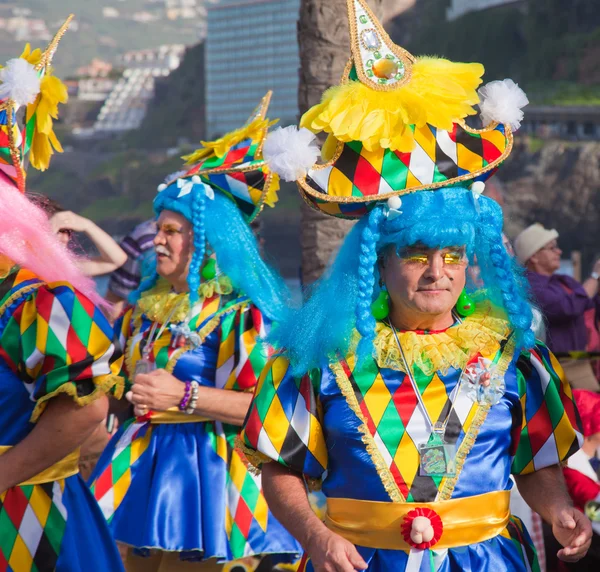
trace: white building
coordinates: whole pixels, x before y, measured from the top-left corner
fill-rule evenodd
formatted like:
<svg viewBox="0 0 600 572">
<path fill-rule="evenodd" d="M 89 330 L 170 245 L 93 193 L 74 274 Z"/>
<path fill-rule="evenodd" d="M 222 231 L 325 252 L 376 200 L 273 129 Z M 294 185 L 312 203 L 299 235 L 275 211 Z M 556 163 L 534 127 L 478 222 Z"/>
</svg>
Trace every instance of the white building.
<svg viewBox="0 0 600 572">
<path fill-rule="evenodd" d="M 498 6 L 519 3 L 524 0 L 452 0 L 451 4 L 447 11 L 447 20 L 452 21 L 470 12 L 479 11 Z"/>
<path fill-rule="evenodd" d="M 279 118 L 281 126 L 297 122 L 299 113 L 298 102 L 299 69 L 300 65 L 297 37 L 297 23 L 299 18 L 300 0 L 222 0 L 218 4 L 208 6 L 205 73 L 206 77 L 206 109 L 207 137 L 212 138 L 241 126 L 268 90 L 273 90 L 273 97 L 269 112 L 269 118 Z"/>
<path fill-rule="evenodd" d="M 94 127 L 96 133 L 117 133 L 139 128 L 145 116 L 148 104 L 154 95 L 155 82 L 159 78 L 168 76 L 174 69 L 178 68 L 185 51 L 185 45 L 166 45 L 152 50 L 144 50 L 128 52 L 121 59 L 121 64 L 126 68 L 121 79 L 117 82 L 101 109 Z"/>
</svg>

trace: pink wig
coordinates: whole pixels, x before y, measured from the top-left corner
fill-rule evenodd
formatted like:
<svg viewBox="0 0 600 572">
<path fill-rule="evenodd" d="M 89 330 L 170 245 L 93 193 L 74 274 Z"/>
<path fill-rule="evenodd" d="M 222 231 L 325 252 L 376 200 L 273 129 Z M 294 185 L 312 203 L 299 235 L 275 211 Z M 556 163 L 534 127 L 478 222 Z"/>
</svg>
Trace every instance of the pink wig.
<svg viewBox="0 0 600 572">
<path fill-rule="evenodd" d="M 21 267 L 34 273 L 45 282 L 67 282 L 97 304 L 106 305 L 102 298 L 96 293 L 94 281 L 82 274 L 77 265 L 77 258 L 60 242 L 51 229 L 47 216 L 41 209 L 34 205 L 12 185 L 0 179 L 0 253 Z"/>
</svg>

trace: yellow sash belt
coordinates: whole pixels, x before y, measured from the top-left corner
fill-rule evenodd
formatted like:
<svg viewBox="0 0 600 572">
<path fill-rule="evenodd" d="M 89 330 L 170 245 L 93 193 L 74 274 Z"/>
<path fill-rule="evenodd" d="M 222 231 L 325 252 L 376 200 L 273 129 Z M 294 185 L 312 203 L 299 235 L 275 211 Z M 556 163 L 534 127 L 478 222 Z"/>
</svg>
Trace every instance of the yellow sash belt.
<svg viewBox="0 0 600 572">
<path fill-rule="evenodd" d="M 507 491 L 497 491 L 476 496 L 429 503 L 400 503 L 367 501 L 339 498 L 327 498 L 327 513 L 325 522 L 329 529 L 356 545 L 371 548 L 410 551 L 411 547 L 404 539 L 401 530 L 402 521 L 408 513 L 417 508 L 427 508 L 436 512 L 441 518 L 443 525 L 443 532 L 439 540 L 431 549 L 438 550 L 474 544 L 490 539 L 500 534 L 508 524 L 510 514 L 509 503 L 511 494 Z"/>
<path fill-rule="evenodd" d="M 67 478 L 76 474 L 79 472 L 79 464 L 80 450 L 77 449 L 60 461 L 33 477 L 19 484 L 19 486 L 28 485 L 36 485 L 48 483 Z M 13 447 L 10 446 L 0 446 L 0 455 L 5 453 Z"/>
<path fill-rule="evenodd" d="M 165 411 L 153 411 L 150 418 L 150 422 L 153 424 L 171 424 L 192 423 L 212 421 L 211 419 L 194 414 L 190 415 L 180 411 L 177 407 L 175 407 Z"/>
</svg>

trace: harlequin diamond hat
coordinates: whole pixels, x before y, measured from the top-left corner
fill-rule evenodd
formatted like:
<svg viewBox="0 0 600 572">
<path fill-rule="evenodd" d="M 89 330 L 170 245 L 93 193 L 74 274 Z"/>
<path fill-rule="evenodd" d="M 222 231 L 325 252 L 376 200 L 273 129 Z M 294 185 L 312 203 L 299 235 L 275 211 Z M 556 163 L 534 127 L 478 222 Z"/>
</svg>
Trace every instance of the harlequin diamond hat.
<svg viewBox="0 0 600 572">
<path fill-rule="evenodd" d="M 269 129 L 278 120 L 270 121 L 266 117 L 272 94 L 270 90 L 242 127 L 212 142 L 202 142 L 202 148 L 187 156 L 183 157 L 191 167 L 173 177 L 164 184 L 158 187 L 159 193 L 154 202 L 155 212 L 166 209 L 178 211 L 191 221 L 192 189 L 196 184 L 208 185 L 212 191 L 220 192 L 234 201 L 248 222 L 254 220 L 265 205 L 273 207 L 277 201 L 277 192 L 279 188 L 279 176 L 270 170 L 262 156 L 264 143 Z"/>
<path fill-rule="evenodd" d="M 0 177 L 11 183 L 21 192 L 25 192 L 26 171 L 25 167 L 27 156 L 32 167 L 42 171 L 48 167 L 53 151 L 63 152 L 53 130 L 53 120 L 58 118 L 58 103 L 66 103 L 68 96 L 66 86 L 52 72 L 51 62 L 57 48 L 73 17 L 71 14 L 43 53 L 40 48 L 32 51 L 28 43 L 21 56 L 8 61 L 6 65 L 0 69 Z M 22 106 L 26 106 L 23 129 L 18 125 L 17 112 Z"/>
<path fill-rule="evenodd" d="M 267 141 L 264 154 L 270 164 L 286 181 L 295 174 L 302 195 L 309 205 L 329 215 L 346 218 L 359 218 L 378 202 L 409 193 L 457 185 L 469 187 L 474 181 L 483 182 L 491 176 L 511 152 L 513 141 L 512 132 L 519 127 L 523 116 L 521 108 L 529 102 L 521 89 L 513 81 L 493 82 L 478 90 L 484 70 L 480 63 L 454 63 L 444 59 L 429 57 L 416 57 L 393 43 L 364 0 L 347 0 L 351 42 L 351 54 L 340 84 L 326 91 L 321 102 L 303 115 L 300 131 L 287 134 L 286 141 Z M 306 129 L 313 133 L 326 132 L 328 136 L 322 151 L 323 163 L 316 165 L 309 160 L 309 153 L 305 152 L 306 162 L 292 161 L 289 154 L 299 157 L 307 139 Z M 474 107 L 478 103 L 485 128 L 473 129 L 466 125 L 465 117 L 476 114 Z M 304 140 L 290 144 L 292 137 Z M 277 130 L 272 136 L 283 139 Z"/>
</svg>

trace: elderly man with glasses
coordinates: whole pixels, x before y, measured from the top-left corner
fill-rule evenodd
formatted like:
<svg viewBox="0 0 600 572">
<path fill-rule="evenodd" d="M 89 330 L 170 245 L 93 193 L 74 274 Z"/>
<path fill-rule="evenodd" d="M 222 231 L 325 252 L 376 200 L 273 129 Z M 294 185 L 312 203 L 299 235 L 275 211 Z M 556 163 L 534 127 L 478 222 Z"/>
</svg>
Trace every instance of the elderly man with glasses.
<svg viewBox="0 0 600 572">
<path fill-rule="evenodd" d="M 520 233 L 515 240 L 514 247 L 517 258 L 527 269 L 527 277 L 534 297 L 547 322 L 547 344 L 552 351 L 559 354 L 576 351 L 583 351 L 587 349 L 588 340 L 585 313 L 598 307 L 599 297 L 600 260 L 596 262 L 590 276 L 581 284 L 570 276 L 558 273 L 562 251 L 559 247 L 557 240 L 559 236 L 557 230 L 544 228 L 541 224 L 535 223 Z"/>
</svg>

